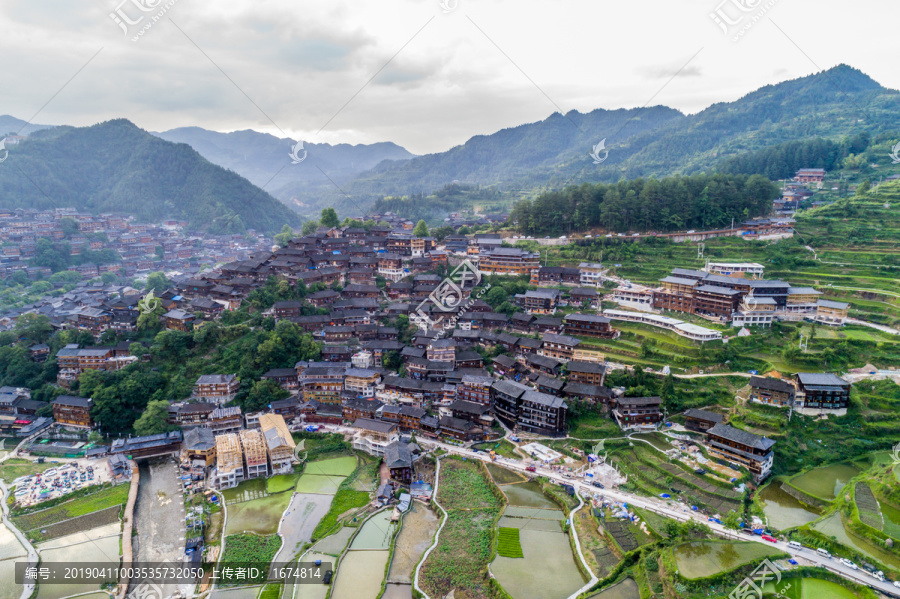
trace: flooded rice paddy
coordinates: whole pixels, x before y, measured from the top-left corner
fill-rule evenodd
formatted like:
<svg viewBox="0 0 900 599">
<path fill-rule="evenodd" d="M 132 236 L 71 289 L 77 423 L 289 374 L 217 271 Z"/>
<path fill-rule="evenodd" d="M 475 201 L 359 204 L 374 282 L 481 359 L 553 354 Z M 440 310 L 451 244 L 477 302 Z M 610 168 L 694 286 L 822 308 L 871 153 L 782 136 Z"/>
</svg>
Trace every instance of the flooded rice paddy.
<svg viewBox="0 0 900 599">
<path fill-rule="evenodd" d="M 331 596 L 335 599 L 377 599 L 381 589 L 385 568 L 387 564 L 390 552 L 386 550 L 352 550 L 347 552 L 340 564 L 334 584 Z"/>
<path fill-rule="evenodd" d="M 417 502 L 413 502 L 408 512 L 404 515 L 401 529 L 394 547 L 394 552 L 388 577 L 389 582 L 411 583 L 416 565 L 425 551 L 431 544 L 435 533 L 439 525 L 439 520 L 436 514 L 424 504 Z M 386 591 L 385 597 L 389 596 Z"/>
<path fill-rule="evenodd" d="M 812 511 L 798 500 L 783 490 L 780 482 L 774 481 L 765 487 L 758 497 L 761 503 L 769 525 L 779 530 L 783 530 L 812 522 L 820 516 Z"/>
<path fill-rule="evenodd" d="M 809 471 L 791 479 L 790 484 L 806 493 L 829 501 L 834 499 L 843 487 L 854 477 L 858 475 L 863 471 L 856 465 L 848 462 L 821 467 Z"/>
<path fill-rule="evenodd" d="M 721 542 L 690 542 L 675 547 L 674 554 L 679 574 L 689 579 L 701 578 L 715 575 L 760 558 L 781 553 L 777 549 L 754 542 L 739 542 L 735 543 Z"/>
<path fill-rule="evenodd" d="M 628 578 L 612 587 L 606 589 L 597 594 L 591 596 L 589 599 L 640 599 L 640 594 L 638 586 L 633 579 Z"/>
</svg>

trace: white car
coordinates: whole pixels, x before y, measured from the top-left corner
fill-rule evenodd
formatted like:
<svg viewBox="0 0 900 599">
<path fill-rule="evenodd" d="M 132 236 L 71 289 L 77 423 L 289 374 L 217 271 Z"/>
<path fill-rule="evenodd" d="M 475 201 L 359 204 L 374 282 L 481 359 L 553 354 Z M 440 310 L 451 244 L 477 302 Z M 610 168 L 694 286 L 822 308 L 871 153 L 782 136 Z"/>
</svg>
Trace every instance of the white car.
<svg viewBox="0 0 900 599">
<path fill-rule="evenodd" d="M 893 584 L 896 587 L 900 588 L 900 581 L 893 581 L 892 585 Z"/>
<path fill-rule="evenodd" d="M 852 569 L 853 570 L 858 570 L 858 566 L 850 560 L 845 558 L 843 558 L 842 560 L 841 558 L 841 563 L 845 566 Z"/>
</svg>

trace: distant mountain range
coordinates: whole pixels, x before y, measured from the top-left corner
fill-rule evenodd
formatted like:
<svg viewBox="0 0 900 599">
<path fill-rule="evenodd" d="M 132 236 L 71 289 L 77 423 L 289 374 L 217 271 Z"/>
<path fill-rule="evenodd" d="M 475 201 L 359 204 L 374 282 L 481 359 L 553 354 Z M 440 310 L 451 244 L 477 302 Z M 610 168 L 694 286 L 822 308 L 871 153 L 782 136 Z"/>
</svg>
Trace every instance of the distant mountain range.
<svg viewBox="0 0 900 599">
<path fill-rule="evenodd" d="M 337 191 L 336 187 L 345 184 L 384 161 L 404 161 L 415 156 L 395 143 L 386 142 L 367 145 L 331 144 L 304 144 L 301 151 L 298 147 L 297 157 L 304 159 L 296 165 L 291 157 L 296 141 L 250 130 L 222 133 L 195 127 L 186 127 L 153 134 L 168 141 L 188 144 L 209 161 L 236 172 L 301 213 L 318 213 L 321 208 L 318 204 L 312 207 L 307 203 L 312 198 L 327 196 L 330 191 Z"/>
<path fill-rule="evenodd" d="M 857 69 L 842 65 L 816 74 L 760 88 L 733 102 L 717 103 L 692 116 L 664 106 L 625 110 L 595 110 L 585 114 L 573 111 L 566 114 L 554 113 L 545 120 L 474 137 L 464 144 L 439 153 L 413 157 L 396 145 L 394 155 L 369 153 L 371 168 L 355 175 L 336 146 L 318 162 L 299 166 L 319 166 L 341 186 L 294 177 L 298 183 L 265 187 L 281 198 L 296 198 L 300 212 L 313 214 L 325 206 L 335 206 L 342 215 L 357 214 L 382 196 L 427 195 L 455 182 L 499 190 L 507 206 L 520 197 L 532 197 L 541 191 L 584 182 L 610 182 L 625 178 L 690 174 L 714 169 L 723 159 L 786 142 L 819 137 L 835 139 L 863 132 L 874 134 L 896 131 L 900 92 L 883 87 Z M 258 133 L 222 134 L 193 130 L 189 135 L 170 132 L 161 135 L 188 142 L 211 161 L 235 170 L 260 185 L 278 169 L 273 167 L 289 149 L 289 142 Z M 268 138 L 272 163 L 262 169 L 256 156 L 248 157 L 256 139 Z M 601 139 L 606 141 L 597 158 L 607 157 L 596 165 L 590 154 Z M 343 161 L 323 162 L 330 155 L 339 155 Z M 319 170 L 308 169 L 313 177 L 325 178 Z M 207 147 L 208 139 L 216 139 L 216 149 Z M 352 167 L 365 168 L 365 161 L 358 160 Z M 316 154 L 310 145 L 308 161 Z"/>
<path fill-rule="evenodd" d="M 423 206 L 435 192 L 455 183 L 477 192 L 453 200 L 458 209 L 482 204 L 488 198 L 492 207 L 510 207 L 515 200 L 570 185 L 713 171 L 724 159 L 791 142 L 821 138 L 833 140 L 864 133 L 874 136 L 897 133 L 900 92 L 883 87 L 857 69 L 842 65 L 816 74 L 760 88 L 733 102 L 718 103 L 690 116 L 665 106 L 552 114 L 545 120 L 474 137 L 464 144 L 439 153 L 416 157 L 393 142 L 361 145 L 304 144 L 297 165 L 290 157 L 295 141 L 253 131 L 219 133 L 195 127 L 176 129 L 151 135 L 122 120 L 82 129 L 64 127 L 33 131 L 31 139 L 10 151 L 10 158 L 0 169 L 27 163 L 12 179 L 0 177 L 0 199 L 19 205 L 49 205 L 47 197 L 77 199 L 80 206 L 175 217 L 186 214 L 206 229 L 277 228 L 292 216 L 274 202 L 273 195 L 302 215 L 316 216 L 323 207 L 334 206 L 341 216 L 359 216 L 383 196 L 416 196 L 416 200 L 405 204 L 437 219 L 447 208 L 447 198 L 431 207 Z M 25 123 L 11 117 L 0 117 L 0 132 Z M 232 172 L 216 170 L 199 156 Z M 152 176 L 164 172 L 161 182 Z M 597 146 L 597 161 L 590 155 Z"/>
<path fill-rule="evenodd" d="M 51 125 L 30 124 L 20 119 L 7 115 L 0 115 L 0 139 L 8 135 L 21 135 L 26 136 L 43 129 L 51 128 Z"/>
<path fill-rule="evenodd" d="M 26 140 L 8 149 L 9 155 L 0 165 L 0 206 L 46 209 L 69 206 L 92 213 L 111 212 L 130 214 L 146 222 L 156 222 L 168 218 L 185 220 L 193 230 L 217 233 L 242 233 L 249 229 L 267 232 L 278 231 L 285 223 L 297 225 L 301 220 L 298 214 L 239 175 L 209 162 L 187 145 L 168 142 L 143 131 L 127 120 L 119 119 L 84 128 L 62 126 L 36 131 Z"/>
</svg>

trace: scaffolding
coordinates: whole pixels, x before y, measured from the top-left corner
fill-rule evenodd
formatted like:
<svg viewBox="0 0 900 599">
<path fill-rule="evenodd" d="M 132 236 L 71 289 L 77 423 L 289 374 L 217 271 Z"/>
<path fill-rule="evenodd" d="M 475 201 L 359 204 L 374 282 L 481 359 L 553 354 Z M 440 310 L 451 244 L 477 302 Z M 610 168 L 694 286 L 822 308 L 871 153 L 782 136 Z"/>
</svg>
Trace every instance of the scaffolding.
<svg viewBox="0 0 900 599">
<path fill-rule="evenodd" d="M 268 455 L 264 438 L 261 432 L 257 429 L 249 429 L 240 431 L 240 439 L 243 450 L 246 468 L 247 478 L 252 478 L 266 475 L 268 467 Z"/>
<path fill-rule="evenodd" d="M 220 474 L 226 474 L 243 468 L 243 454 L 237 433 L 228 433 L 216 436 L 216 447 L 217 469 Z"/>
</svg>

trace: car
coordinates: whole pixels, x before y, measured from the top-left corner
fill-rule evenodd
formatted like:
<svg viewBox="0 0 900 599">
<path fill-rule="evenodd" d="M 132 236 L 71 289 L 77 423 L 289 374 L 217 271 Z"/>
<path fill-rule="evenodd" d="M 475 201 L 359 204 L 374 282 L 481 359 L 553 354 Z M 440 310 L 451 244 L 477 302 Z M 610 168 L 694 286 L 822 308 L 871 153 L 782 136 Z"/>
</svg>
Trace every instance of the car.
<svg viewBox="0 0 900 599">
<path fill-rule="evenodd" d="M 772 543 L 776 543 L 778 542 L 776 538 L 775 538 L 770 535 L 765 534 L 760 537 L 764 540 Z"/>
<path fill-rule="evenodd" d="M 900 588 L 900 581 L 893 581 L 893 586 Z"/>
<path fill-rule="evenodd" d="M 859 569 L 857 565 L 853 562 L 847 558 L 843 558 L 839 561 L 845 566 L 852 569 L 853 570 L 857 570 Z"/>
<path fill-rule="evenodd" d="M 603 484 L 598 481 L 594 481 L 590 484 L 595 487 L 597 488 L 604 489 L 605 488 Z"/>
<path fill-rule="evenodd" d="M 324 575 L 323 578 L 323 584 L 330 584 L 333 576 L 333 571 L 331 570 L 327 570 Z"/>
<path fill-rule="evenodd" d="M 526 471 L 531 472 L 536 472 L 536 467 L 532 465 L 530 465 L 526 467 Z"/>
</svg>

